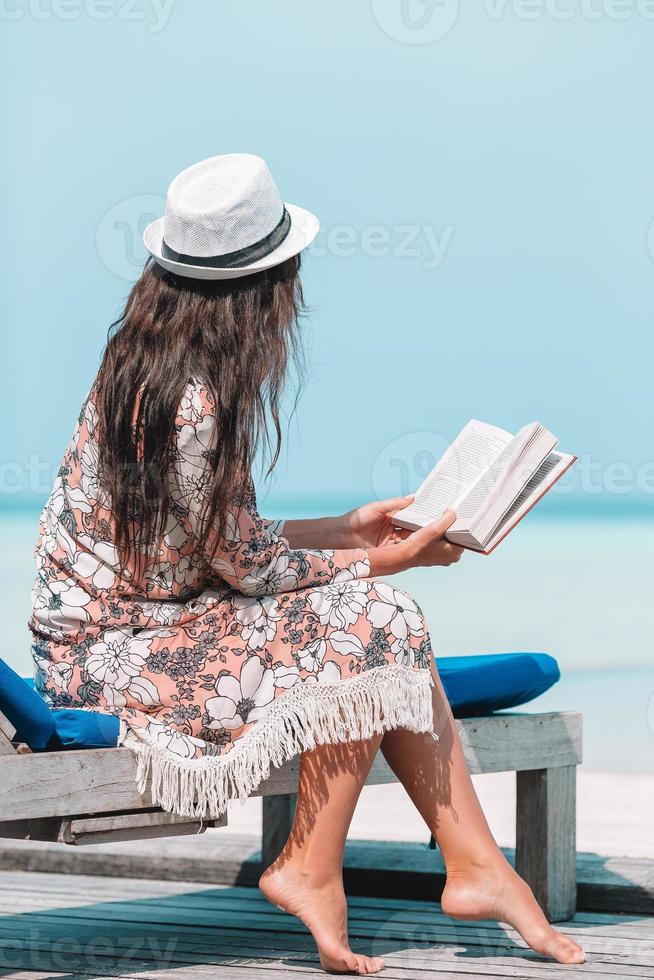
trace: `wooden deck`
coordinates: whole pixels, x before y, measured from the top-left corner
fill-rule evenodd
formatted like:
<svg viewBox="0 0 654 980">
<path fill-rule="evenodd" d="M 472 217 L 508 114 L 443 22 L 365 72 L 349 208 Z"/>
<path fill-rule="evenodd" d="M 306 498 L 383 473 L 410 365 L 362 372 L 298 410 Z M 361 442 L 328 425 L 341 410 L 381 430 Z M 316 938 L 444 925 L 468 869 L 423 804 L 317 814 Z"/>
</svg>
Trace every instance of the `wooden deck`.
<svg viewBox="0 0 654 980">
<path fill-rule="evenodd" d="M 191 978 L 239 980 L 276 980 L 321 975 L 311 939 L 299 923 L 269 906 L 255 889 L 181 882 L 0 871 L 0 978 L 30 980 L 119 977 L 159 980 L 187 980 Z M 388 980 L 428 980 L 432 977 L 508 977 L 529 980 L 580 977 L 654 978 L 654 919 L 635 916 L 580 912 L 565 929 L 585 946 L 589 959 L 582 967 L 561 967 L 547 963 L 527 951 L 511 930 L 493 923 L 457 923 L 442 914 L 437 905 L 423 902 L 358 897 L 350 899 L 350 930 L 354 949 L 384 956 L 387 966 L 382 976 Z"/>
</svg>

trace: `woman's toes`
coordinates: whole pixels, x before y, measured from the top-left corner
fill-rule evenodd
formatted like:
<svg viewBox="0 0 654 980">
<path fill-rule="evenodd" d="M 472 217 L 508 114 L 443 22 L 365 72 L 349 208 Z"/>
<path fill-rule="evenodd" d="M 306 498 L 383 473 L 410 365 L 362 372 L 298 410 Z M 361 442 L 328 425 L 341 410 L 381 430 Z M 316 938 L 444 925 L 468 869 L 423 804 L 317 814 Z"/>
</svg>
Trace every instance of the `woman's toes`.
<svg viewBox="0 0 654 980">
<path fill-rule="evenodd" d="M 334 973 L 348 973 L 361 976 L 368 975 L 369 971 L 368 967 L 367 958 L 349 951 L 348 953 L 331 961 L 327 962 L 321 959 L 322 966 L 327 972 Z"/>
<path fill-rule="evenodd" d="M 576 964 L 584 963 L 586 958 L 585 953 L 582 947 L 568 939 L 568 953 L 570 958 L 566 961 L 569 963 Z"/>
<path fill-rule="evenodd" d="M 357 954 L 347 948 L 324 950 L 319 949 L 321 965 L 327 973 L 347 973 L 364 976 L 378 973 L 384 966 L 384 962 L 378 957 L 368 957 L 362 954 Z"/>
<path fill-rule="evenodd" d="M 566 964 L 579 964 L 585 962 L 585 954 L 582 948 L 576 943 L 568 937 L 558 932 L 554 932 L 553 940 L 548 944 L 547 954 L 558 962 Z"/>
<path fill-rule="evenodd" d="M 383 960 L 377 957 L 369 957 L 359 954 L 355 954 L 357 962 L 357 972 L 361 975 L 372 975 L 381 971 L 384 966 Z"/>
</svg>

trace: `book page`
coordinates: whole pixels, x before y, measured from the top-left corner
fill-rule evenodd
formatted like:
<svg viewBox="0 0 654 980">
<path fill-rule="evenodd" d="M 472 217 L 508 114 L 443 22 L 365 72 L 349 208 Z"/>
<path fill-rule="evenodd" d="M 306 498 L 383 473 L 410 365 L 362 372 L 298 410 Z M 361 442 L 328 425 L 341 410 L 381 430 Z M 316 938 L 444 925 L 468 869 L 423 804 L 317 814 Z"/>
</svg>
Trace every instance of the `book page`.
<svg viewBox="0 0 654 980">
<path fill-rule="evenodd" d="M 568 454 L 555 451 L 550 453 L 516 499 L 499 520 L 485 543 L 488 550 L 492 550 L 503 538 L 525 515 L 557 481 L 575 461 L 576 457 Z"/>
<path fill-rule="evenodd" d="M 413 503 L 394 515 L 405 521 L 423 525 L 438 518 L 448 508 L 456 508 L 485 471 L 491 466 L 513 438 L 509 432 L 476 420 L 470 420 L 419 488 Z"/>
<path fill-rule="evenodd" d="M 502 517 L 493 531 L 493 536 L 502 527 L 512 519 L 531 498 L 540 494 L 545 486 L 550 482 L 552 476 L 564 457 L 560 453 L 552 452 L 541 465 Z"/>
<path fill-rule="evenodd" d="M 467 494 L 457 510 L 457 520 L 452 530 L 470 530 L 476 517 L 487 504 L 491 495 L 504 483 L 509 476 L 520 477 L 515 469 L 541 427 L 538 423 L 531 423 L 523 428 L 514 436 Z"/>
</svg>

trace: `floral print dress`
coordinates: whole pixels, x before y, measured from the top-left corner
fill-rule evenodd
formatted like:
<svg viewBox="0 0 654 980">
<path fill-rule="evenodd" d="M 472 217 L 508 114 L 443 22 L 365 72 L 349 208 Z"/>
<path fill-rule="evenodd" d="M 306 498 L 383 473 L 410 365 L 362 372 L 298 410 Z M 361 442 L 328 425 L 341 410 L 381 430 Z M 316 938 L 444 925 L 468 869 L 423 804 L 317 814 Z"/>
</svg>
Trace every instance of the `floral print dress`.
<svg viewBox="0 0 654 980">
<path fill-rule="evenodd" d="M 119 566 L 110 507 L 98 481 L 98 449 L 93 391 L 87 398 L 41 519 L 31 625 L 37 689 L 52 707 L 74 707 L 121 716 L 121 742 L 135 751 L 141 788 L 151 775 L 153 800 L 169 810 L 186 815 L 220 815 L 230 799 L 246 797 L 274 766 L 318 743 L 360 739 L 397 726 L 416 731 L 432 731 L 430 640 L 424 620 L 413 599 L 384 582 L 368 580 L 370 568 L 366 550 L 293 550 L 283 535 L 283 526 L 260 517 L 252 490 L 233 503 L 222 538 L 211 535 L 204 549 L 198 545 L 199 519 L 208 488 L 208 461 L 213 445 L 215 407 L 204 384 L 193 378 L 188 384 L 176 420 L 170 481 L 170 511 L 166 527 L 143 573 Z"/>
</svg>

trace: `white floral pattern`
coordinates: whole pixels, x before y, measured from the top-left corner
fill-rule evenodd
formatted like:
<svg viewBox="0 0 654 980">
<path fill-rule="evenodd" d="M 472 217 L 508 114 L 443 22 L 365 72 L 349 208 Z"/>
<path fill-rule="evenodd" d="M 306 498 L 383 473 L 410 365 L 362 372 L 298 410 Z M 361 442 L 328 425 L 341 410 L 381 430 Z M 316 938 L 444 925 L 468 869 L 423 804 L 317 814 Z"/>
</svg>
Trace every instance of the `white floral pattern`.
<svg viewBox="0 0 654 980">
<path fill-rule="evenodd" d="M 395 654 L 400 654 L 404 651 L 411 636 L 421 636 L 424 632 L 424 622 L 421 614 L 414 600 L 405 593 L 398 590 L 386 583 L 381 582 L 376 585 L 377 598 L 370 602 L 367 611 L 367 617 L 371 624 L 376 628 L 388 629 L 393 637 L 392 649 Z"/>
<path fill-rule="evenodd" d="M 108 705 L 115 707 L 125 707 L 128 696 L 146 706 L 156 706 L 159 702 L 159 691 L 149 678 L 142 674 L 151 649 L 151 643 L 142 637 L 118 630 L 110 630 L 105 633 L 104 639 L 89 648 L 89 655 L 86 661 L 86 670 L 90 678 L 103 685 L 103 693 Z"/>
<path fill-rule="evenodd" d="M 266 667 L 257 656 L 251 656 L 242 666 L 239 681 L 231 674 L 221 676 L 216 684 L 217 697 L 208 699 L 204 705 L 208 716 L 208 727 L 213 728 L 219 725 L 228 730 L 242 729 L 246 723 L 258 721 L 267 706 L 273 701 L 275 685 L 274 670 Z"/>
<path fill-rule="evenodd" d="M 344 629 L 355 624 L 365 609 L 369 587 L 369 583 L 362 581 L 352 581 L 333 584 L 316 590 L 310 598 L 311 607 L 319 617 L 322 624 L 328 624 L 338 629 Z"/>
<path fill-rule="evenodd" d="M 322 667 L 327 650 L 327 645 L 326 640 L 322 637 L 317 637 L 296 653 L 299 665 L 302 669 L 314 674 Z"/>
<path fill-rule="evenodd" d="M 268 643 L 274 641 L 277 631 L 277 625 L 282 618 L 277 601 L 273 597 L 258 598 L 247 596 L 234 598 L 234 608 L 236 619 L 243 625 L 242 636 L 251 649 L 260 650 Z"/>
</svg>

